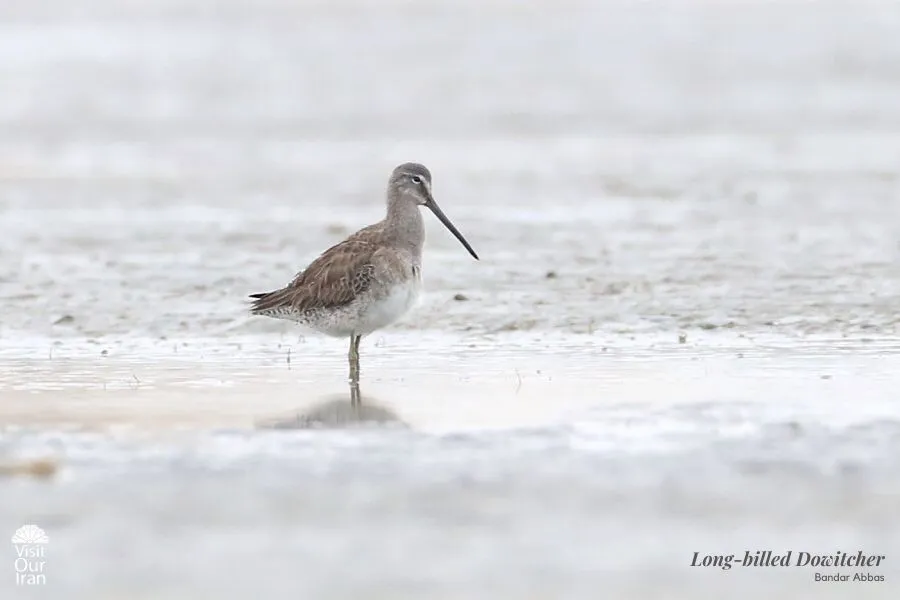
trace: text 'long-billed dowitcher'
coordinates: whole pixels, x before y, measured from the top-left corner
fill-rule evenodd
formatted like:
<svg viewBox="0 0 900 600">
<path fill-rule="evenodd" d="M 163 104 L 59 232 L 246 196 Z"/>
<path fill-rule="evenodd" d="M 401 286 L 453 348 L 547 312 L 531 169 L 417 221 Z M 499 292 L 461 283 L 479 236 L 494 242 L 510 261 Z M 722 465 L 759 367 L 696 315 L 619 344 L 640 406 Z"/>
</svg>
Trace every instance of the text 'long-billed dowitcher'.
<svg viewBox="0 0 900 600">
<path fill-rule="evenodd" d="M 323 253 L 285 287 L 275 291 L 251 295 L 253 314 L 294 321 L 307 328 L 332 336 L 349 338 L 350 382 L 359 384 L 359 345 L 361 338 L 396 321 L 414 305 L 420 292 L 422 251 L 425 235 L 424 224 L 418 206 L 428 207 L 477 261 L 477 254 L 437 205 L 432 195 L 430 171 L 419 163 L 405 163 L 395 168 L 390 177 L 387 192 L 387 211 L 384 220 L 360 230 Z"/>
</svg>

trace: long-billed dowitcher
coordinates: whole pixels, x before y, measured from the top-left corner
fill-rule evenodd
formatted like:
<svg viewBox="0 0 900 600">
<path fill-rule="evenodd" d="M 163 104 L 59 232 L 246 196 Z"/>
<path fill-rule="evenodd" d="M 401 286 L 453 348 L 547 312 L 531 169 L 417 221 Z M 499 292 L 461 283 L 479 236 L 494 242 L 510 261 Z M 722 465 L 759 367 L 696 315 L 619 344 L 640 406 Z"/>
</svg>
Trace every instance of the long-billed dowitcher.
<svg viewBox="0 0 900 600">
<path fill-rule="evenodd" d="M 420 292 L 422 253 L 425 235 L 424 225 L 419 206 L 428 207 L 477 261 L 478 255 L 438 206 L 433 197 L 431 172 L 424 166 L 416 163 L 406 163 L 394 168 L 388 183 L 386 217 L 381 221 L 362 229 L 325 251 L 283 288 L 268 293 L 252 294 L 252 314 L 294 321 L 306 328 L 334 337 L 350 338 L 349 359 L 351 384 L 359 382 L 359 346 L 361 338 L 396 321 L 414 305 Z"/>
</svg>

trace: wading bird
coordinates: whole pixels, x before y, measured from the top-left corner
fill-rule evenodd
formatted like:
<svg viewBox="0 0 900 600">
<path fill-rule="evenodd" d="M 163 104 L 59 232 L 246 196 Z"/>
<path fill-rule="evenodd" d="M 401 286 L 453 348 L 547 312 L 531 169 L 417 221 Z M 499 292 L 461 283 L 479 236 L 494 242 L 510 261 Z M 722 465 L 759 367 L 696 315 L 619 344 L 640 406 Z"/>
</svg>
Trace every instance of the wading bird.
<svg viewBox="0 0 900 600">
<path fill-rule="evenodd" d="M 431 172 L 424 166 L 416 163 L 405 163 L 395 168 L 390 177 L 387 190 L 387 212 L 383 220 L 360 230 L 324 252 L 286 286 L 272 292 L 252 294 L 252 314 L 293 321 L 304 327 L 330 336 L 349 338 L 350 383 L 359 386 L 359 346 L 361 338 L 396 321 L 414 305 L 420 292 L 422 255 L 425 233 L 420 206 L 428 207 L 477 261 L 478 255 L 438 206 L 433 197 Z"/>
</svg>

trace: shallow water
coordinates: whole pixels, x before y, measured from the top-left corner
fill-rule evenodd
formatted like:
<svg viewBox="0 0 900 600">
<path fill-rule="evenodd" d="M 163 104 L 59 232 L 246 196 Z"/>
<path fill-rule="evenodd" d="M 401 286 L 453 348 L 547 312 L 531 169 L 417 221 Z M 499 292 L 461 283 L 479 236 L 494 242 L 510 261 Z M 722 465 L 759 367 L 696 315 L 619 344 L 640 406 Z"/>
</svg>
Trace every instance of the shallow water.
<svg viewBox="0 0 900 600">
<path fill-rule="evenodd" d="M 92 0 L 6 6 L 0 28 L 0 424 L 0 533 L 34 522 L 49 533 L 46 587 L 14 586 L 13 553 L 0 554 L 0 597 L 107 598 L 517 598 L 889 598 L 900 582 L 900 331 L 900 45 L 900 17 L 890 2 L 594 3 L 418 2 L 156 2 L 144 5 Z M 345 341 L 303 336 L 287 323 L 247 317 L 244 296 L 281 285 L 325 246 L 381 215 L 380 194 L 391 166 L 405 160 L 422 161 L 434 171 L 437 200 L 483 258 L 477 263 L 429 216 L 422 306 L 362 345 L 362 407 L 348 404 Z M 815 583 L 815 569 L 691 569 L 691 555 L 759 550 L 885 554 L 884 583 Z M 36 458 L 54 461 L 49 473 L 27 467 Z"/>
<path fill-rule="evenodd" d="M 52 484 L 11 479 L 0 497 L 3 524 L 15 528 L 15 518 L 42 523 L 53 533 L 48 572 L 67 597 L 189 597 L 193 594 L 346 597 L 374 588 L 376 597 L 419 597 L 439 585 L 438 597 L 524 596 L 591 597 L 599 588 L 622 597 L 724 594 L 744 598 L 774 590 L 786 597 L 849 597 L 857 592 L 813 583 L 815 569 L 691 572 L 691 554 L 767 549 L 828 553 L 860 549 L 892 558 L 900 548 L 893 524 L 900 496 L 900 430 L 895 391 L 900 381 L 899 341 L 881 344 L 830 341 L 794 347 L 707 344 L 612 348 L 601 354 L 589 339 L 540 345 L 513 333 L 510 348 L 498 350 L 497 339 L 474 343 L 464 352 L 439 334 L 425 337 L 442 351 L 419 357 L 414 371 L 406 368 L 420 336 L 397 333 L 398 345 L 370 350 L 362 410 L 354 410 L 338 384 L 343 372 L 328 356 L 327 342 L 300 349 L 289 366 L 281 352 L 244 342 L 239 358 L 197 349 L 175 357 L 147 348 L 143 358 L 107 356 L 8 360 L 3 415 L 6 422 L 0 453 L 25 458 L 54 457 L 62 464 Z M 868 584 L 865 597 L 890 597 L 886 584 Z M 897 576 L 889 562 L 876 573 Z"/>
</svg>

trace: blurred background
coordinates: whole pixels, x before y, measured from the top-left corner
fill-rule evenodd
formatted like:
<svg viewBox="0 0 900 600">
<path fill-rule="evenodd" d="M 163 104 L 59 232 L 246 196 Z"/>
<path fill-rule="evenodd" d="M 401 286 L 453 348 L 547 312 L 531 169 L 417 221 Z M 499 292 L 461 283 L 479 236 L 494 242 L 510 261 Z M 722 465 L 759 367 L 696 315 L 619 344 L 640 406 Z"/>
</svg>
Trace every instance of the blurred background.
<svg viewBox="0 0 900 600">
<path fill-rule="evenodd" d="M 723 571 L 686 568 L 693 552 L 861 550 L 889 556 L 880 574 L 898 573 L 900 534 L 892 524 L 900 507 L 900 413 L 896 400 L 900 277 L 900 11 L 894 1 L 358 0 L 49 0 L 0 4 L 0 533 L 34 521 L 49 533 L 48 584 L 40 588 L 13 587 L 3 598 L 237 598 L 259 592 L 275 598 L 505 598 L 894 597 L 896 583 L 815 585 L 810 569 Z M 301 336 L 289 323 L 247 317 L 245 296 L 281 286 L 323 249 L 383 215 L 383 195 L 391 168 L 408 160 L 431 168 L 436 199 L 483 259 L 477 263 L 428 215 L 422 306 L 363 345 L 363 382 L 403 431 L 260 432 L 253 423 L 298 409 L 304 422 L 342 403 L 345 343 Z M 4 475 L 45 456 L 55 465 L 49 481 Z M 0 554 L 0 587 L 12 581 L 14 553 Z"/>
<path fill-rule="evenodd" d="M 433 219 L 429 219 L 428 303 L 403 323 L 417 329 L 434 322 L 481 331 L 541 328 L 669 331 L 700 326 L 746 325 L 758 329 L 791 318 L 781 332 L 896 330 L 900 140 L 899 15 L 893 2 L 457 2 L 161 1 L 152 3 L 91 0 L 84 2 L 7 3 L 3 10 L 0 174 L 3 178 L 2 273 L 5 288 L 29 298 L 7 305 L 5 322 L 47 335 L 129 333 L 157 335 L 179 328 L 199 335 L 233 324 L 245 293 L 281 285 L 316 254 L 354 229 L 381 218 L 387 176 L 394 165 L 407 159 L 426 163 L 435 175 L 435 194 L 486 260 L 474 266 Z M 473 311 L 451 304 L 456 292 L 481 300 Z M 67 314 L 75 320 L 65 328 L 52 325 Z M 547 271 L 567 275 L 547 282 Z"/>
</svg>

